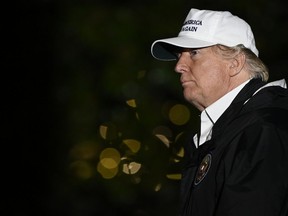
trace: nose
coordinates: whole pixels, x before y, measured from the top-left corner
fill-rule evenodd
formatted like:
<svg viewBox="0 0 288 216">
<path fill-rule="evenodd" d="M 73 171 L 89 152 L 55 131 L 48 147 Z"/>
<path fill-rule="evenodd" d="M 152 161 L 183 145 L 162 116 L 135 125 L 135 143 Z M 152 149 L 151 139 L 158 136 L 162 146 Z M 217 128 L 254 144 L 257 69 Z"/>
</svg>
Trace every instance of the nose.
<svg viewBox="0 0 288 216">
<path fill-rule="evenodd" d="M 181 56 L 180 56 L 176 64 L 175 69 L 174 67 L 175 72 L 180 73 L 184 73 L 187 69 L 187 65 L 186 65 L 183 57 Z"/>
</svg>

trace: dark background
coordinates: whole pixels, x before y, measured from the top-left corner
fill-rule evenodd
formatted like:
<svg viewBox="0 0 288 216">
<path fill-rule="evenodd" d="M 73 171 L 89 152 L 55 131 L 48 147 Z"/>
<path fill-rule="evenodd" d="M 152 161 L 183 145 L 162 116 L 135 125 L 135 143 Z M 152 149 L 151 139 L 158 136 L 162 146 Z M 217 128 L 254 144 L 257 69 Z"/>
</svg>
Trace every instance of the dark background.
<svg viewBox="0 0 288 216">
<path fill-rule="evenodd" d="M 149 216 L 160 215 L 177 215 L 179 182 L 166 176 L 171 173 L 178 173 L 182 158 L 177 155 L 186 136 L 181 133 L 194 128 L 197 112 L 184 101 L 178 76 L 173 71 L 174 63 L 160 62 L 153 59 L 150 53 L 150 45 L 157 39 L 176 36 L 190 8 L 228 10 L 246 20 L 252 27 L 261 58 L 270 70 L 270 81 L 286 77 L 287 57 L 288 19 L 284 4 L 278 0 L 272 1 L 265 0 L 207 1 L 168 0 L 82 1 L 62 1 L 41 0 L 12 3 L 11 13 L 2 20 L 8 24 L 7 36 L 11 40 L 2 40 L 8 48 L 4 58 L 8 66 L 7 75 L 3 81 L 5 100 L 2 118 L 4 126 L 3 135 L 3 165 L 2 174 L 5 205 L 9 213 L 0 215 L 76 216 L 113 215 Z M 122 156 L 141 165 L 141 169 L 135 174 L 125 174 L 120 167 L 116 175 L 109 179 L 103 178 L 97 169 L 100 153 L 109 147 L 119 150 Z M 177 125 L 170 121 L 168 109 L 176 104 L 181 104 L 188 108 L 191 112 L 189 123 Z M 136 139 L 142 144 L 137 154 L 127 151 L 121 142 L 125 139 Z M 171 141 L 169 148 L 155 136 L 155 129 L 160 126 L 170 130 L 165 135 Z M 87 152 L 82 152 L 75 154 L 76 146 L 89 146 Z M 107 138 L 103 138 L 100 133 L 101 126 L 108 126 Z M 126 100 L 136 100 L 137 107 L 128 106 Z M 84 165 L 82 170 L 73 166 L 79 163 Z M 86 168 L 89 172 L 85 176 Z"/>
</svg>

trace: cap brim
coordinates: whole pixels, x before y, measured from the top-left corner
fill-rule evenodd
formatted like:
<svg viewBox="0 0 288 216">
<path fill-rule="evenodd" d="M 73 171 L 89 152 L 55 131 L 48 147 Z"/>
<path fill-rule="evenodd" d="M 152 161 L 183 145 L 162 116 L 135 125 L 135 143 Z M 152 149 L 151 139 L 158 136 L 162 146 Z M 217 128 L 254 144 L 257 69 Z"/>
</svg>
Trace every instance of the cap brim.
<svg viewBox="0 0 288 216">
<path fill-rule="evenodd" d="M 177 48 L 198 48 L 211 46 L 216 44 L 215 43 L 199 40 L 194 38 L 184 37 L 173 37 L 175 38 L 161 39 L 156 41 L 152 44 L 151 48 L 151 52 L 153 57 L 159 60 L 168 61 L 176 60 L 178 58 L 175 54 L 177 50 Z"/>
</svg>

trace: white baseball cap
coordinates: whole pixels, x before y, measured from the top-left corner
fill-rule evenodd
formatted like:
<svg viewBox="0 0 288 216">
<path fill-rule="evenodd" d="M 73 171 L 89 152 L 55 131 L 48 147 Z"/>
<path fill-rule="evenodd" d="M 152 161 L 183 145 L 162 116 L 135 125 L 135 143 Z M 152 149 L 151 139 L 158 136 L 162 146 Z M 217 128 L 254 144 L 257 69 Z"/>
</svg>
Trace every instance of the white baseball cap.
<svg viewBox="0 0 288 216">
<path fill-rule="evenodd" d="M 190 11 L 184 22 L 180 32 L 177 37 L 157 40 L 151 45 L 151 52 L 154 58 L 161 60 L 176 60 L 176 57 L 170 49 L 174 47 L 187 48 L 197 48 L 206 47 L 219 44 L 231 47 L 241 44 L 252 51 L 258 57 L 258 51 L 255 45 L 255 41 L 253 33 L 248 23 L 247 23 L 242 19 L 237 16 L 232 15 L 230 12 L 226 11 L 199 10 L 193 8 Z"/>
</svg>

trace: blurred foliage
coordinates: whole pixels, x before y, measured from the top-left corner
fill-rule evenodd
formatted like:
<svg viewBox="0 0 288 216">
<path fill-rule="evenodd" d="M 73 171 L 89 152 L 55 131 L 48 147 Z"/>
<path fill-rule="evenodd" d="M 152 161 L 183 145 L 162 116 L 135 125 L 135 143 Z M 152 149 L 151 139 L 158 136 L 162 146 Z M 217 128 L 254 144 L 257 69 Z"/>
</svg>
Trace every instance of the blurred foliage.
<svg viewBox="0 0 288 216">
<path fill-rule="evenodd" d="M 287 17 L 284 5 L 279 1 L 256 0 L 252 2 L 247 0 L 227 1 L 189 0 L 107 1 L 59 1 L 41 0 L 22 3 L 20 11 L 22 18 L 17 21 L 20 35 L 18 43 L 20 48 L 17 55 L 26 57 L 19 61 L 25 72 L 17 74 L 20 81 L 17 88 L 23 97 L 17 104 L 22 108 L 14 113 L 14 117 L 17 122 L 22 122 L 20 137 L 28 143 L 20 154 L 25 157 L 16 176 L 21 176 L 21 182 L 17 186 L 19 194 L 21 215 L 73 216 L 118 215 L 144 215 L 176 215 L 178 204 L 180 169 L 183 153 L 182 145 L 196 125 L 198 112 L 183 99 L 178 75 L 173 72 L 174 62 L 159 62 L 153 59 L 150 53 L 150 47 L 154 40 L 177 35 L 182 23 L 191 7 L 204 9 L 227 10 L 247 20 L 252 26 L 260 56 L 270 69 L 272 80 L 287 76 L 286 67 L 287 51 Z"/>
</svg>

